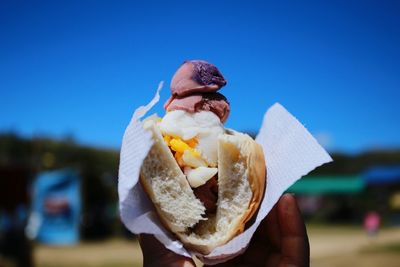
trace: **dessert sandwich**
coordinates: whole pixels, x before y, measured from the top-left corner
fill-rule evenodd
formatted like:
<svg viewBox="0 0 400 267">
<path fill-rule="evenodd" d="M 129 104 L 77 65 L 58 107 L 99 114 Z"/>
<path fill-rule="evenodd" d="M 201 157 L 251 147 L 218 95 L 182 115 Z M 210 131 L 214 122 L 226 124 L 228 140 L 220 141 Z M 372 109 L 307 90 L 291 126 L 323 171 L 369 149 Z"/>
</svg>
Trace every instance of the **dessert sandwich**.
<svg viewBox="0 0 400 267">
<path fill-rule="evenodd" d="M 266 170 L 263 149 L 250 136 L 224 127 L 230 111 L 230 105 L 226 98 L 218 91 L 227 83 L 220 71 L 213 65 L 205 61 L 193 60 L 183 63 L 172 78 L 171 85 L 171 96 L 164 105 L 166 113 L 162 119 L 154 114 L 144 120 L 143 127 L 152 133 L 153 144 L 141 167 L 139 181 L 152 202 L 163 225 L 181 240 L 185 247 L 204 255 L 209 254 L 213 249 L 226 243 L 245 230 L 246 225 L 256 213 L 264 194 L 266 179 Z"/>
</svg>

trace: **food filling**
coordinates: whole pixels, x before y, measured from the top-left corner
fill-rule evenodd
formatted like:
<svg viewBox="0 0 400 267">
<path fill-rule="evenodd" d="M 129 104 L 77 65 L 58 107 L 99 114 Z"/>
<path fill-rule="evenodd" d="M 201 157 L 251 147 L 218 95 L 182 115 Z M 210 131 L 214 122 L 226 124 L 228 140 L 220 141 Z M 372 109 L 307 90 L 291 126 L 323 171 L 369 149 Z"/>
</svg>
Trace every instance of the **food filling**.
<svg viewBox="0 0 400 267">
<path fill-rule="evenodd" d="M 181 110 L 169 111 L 159 123 L 159 127 L 163 135 L 164 140 L 166 144 L 170 149 L 180 167 L 185 175 L 197 198 L 201 200 L 205 206 L 207 213 L 215 212 L 218 193 L 218 170 L 217 166 L 218 160 L 218 135 L 224 132 L 224 128 L 219 119 L 213 112 L 203 111 L 195 113 L 191 113 Z"/>
<path fill-rule="evenodd" d="M 206 206 L 206 213 L 215 213 L 218 196 L 218 136 L 225 132 L 223 124 L 228 118 L 230 111 L 230 105 L 226 98 L 218 92 L 227 82 L 216 66 L 205 61 L 199 60 L 191 60 L 183 63 L 174 75 L 171 82 L 171 96 L 164 105 L 167 112 L 163 119 L 158 123 L 165 141 L 175 158 L 178 164 L 186 176 L 188 181 L 196 196 Z"/>
</svg>

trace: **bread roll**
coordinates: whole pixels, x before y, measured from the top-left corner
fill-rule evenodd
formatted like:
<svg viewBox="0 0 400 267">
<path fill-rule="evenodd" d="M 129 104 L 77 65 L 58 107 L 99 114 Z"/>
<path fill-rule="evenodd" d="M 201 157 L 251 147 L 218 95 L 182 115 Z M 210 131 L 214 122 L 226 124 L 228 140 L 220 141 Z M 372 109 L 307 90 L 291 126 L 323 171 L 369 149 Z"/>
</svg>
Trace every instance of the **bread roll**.
<svg viewBox="0 0 400 267">
<path fill-rule="evenodd" d="M 264 155 L 262 149 L 250 136 L 231 130 L 227 130 L 218 136 L 218 193 L 217 208 L 215 213 L 206 215 L 203 203 L 196 197 L 185 176 L 165 142 L 156 122 L 153 118 L 144 122 L 144 128 L 152 132 L 154 143 L 141 168 L 140 181 L 144 189 L 152 201 L 162 223 L 181 240 L 185 247 L 204 255 L 209 254 L 213 249 L 226 243 L 234 237 L 244 231 L 245 225 L 252 217 L 258 209 L 264 193 L 266 174 Z"/>
</svg>

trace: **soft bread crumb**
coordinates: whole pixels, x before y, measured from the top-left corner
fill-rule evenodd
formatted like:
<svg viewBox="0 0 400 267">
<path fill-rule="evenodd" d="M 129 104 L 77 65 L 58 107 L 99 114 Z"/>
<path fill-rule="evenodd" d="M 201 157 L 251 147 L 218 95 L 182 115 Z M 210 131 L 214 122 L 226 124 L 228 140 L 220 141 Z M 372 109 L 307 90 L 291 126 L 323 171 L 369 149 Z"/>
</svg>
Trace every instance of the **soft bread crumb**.
<svg viewBox="0 0 400 267">
<path fill-rule="evenodd" d="M 141 168 L 141 182 L 145 190 L 150 197 L 166 226 L 174 232 L 183 232 L 197 224 L 200 220 L 204 220 L 205 208 L 203 204 L 196 198 L 185 177 L 165 143 L 160 132 L 155 123 L 147 123 L 145 128 L 152 131 L 154 143 Z"/>
</svg>

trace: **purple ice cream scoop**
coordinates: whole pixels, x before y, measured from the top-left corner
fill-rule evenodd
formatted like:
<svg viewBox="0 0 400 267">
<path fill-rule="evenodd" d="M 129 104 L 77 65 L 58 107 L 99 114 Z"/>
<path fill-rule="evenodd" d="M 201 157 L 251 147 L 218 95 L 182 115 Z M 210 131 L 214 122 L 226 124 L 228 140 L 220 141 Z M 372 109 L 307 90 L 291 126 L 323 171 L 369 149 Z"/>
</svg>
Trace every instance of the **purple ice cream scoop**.
<svg viewBox="0 0 400 267">
<path fill-rule="evenodd" d="M 171 96 L 164 105 L 164 107 L 167 111 L 180 110 L 184 110 L 188 112 L 193 113 L 203 110 L 215 113 L 220 119 L 223 124 L 226 121 L 230 112 L 230 108 L 229 103 L 225 97 L 217 91 L 227 83 L 223 76 L 216 66 L 205 61 L 201 60 L 192 60 L 190 61 L 185 61 L 176 72 L 171 81 Z"/>
<path fill-rule="evenodd" d="M 190 61 L 185 61 L 177 71 L 173 77 L 170 85 L 171 89 L 172 96 L 177 96 L 181 97 L 189 95 L 195 93 L 216 92 L 227 83 L 223 76 L 216 66 L 205 61 L 201 60 L 192 60 Z"/>
</svg>

